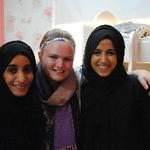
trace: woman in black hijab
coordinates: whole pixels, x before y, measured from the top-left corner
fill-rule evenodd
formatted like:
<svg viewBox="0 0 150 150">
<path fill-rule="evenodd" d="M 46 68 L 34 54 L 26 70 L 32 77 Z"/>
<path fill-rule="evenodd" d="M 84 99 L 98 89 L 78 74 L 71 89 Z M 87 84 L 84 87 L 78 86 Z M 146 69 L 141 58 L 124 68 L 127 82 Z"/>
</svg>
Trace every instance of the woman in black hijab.
<svg viewBox="0 0 150 150">
<path fill-rule="evenodd" d="M 146 150 L 150 148 L 150 99 L 147 93 L 148 93 L 140 84 L 136 77 L 132 75 L 127 75 L 123 65 L 124 55 L 125 46 L 123 38 L 119 31 L 113 27 L 108 25 L 101 25 L 94 30 L 90 35 L 87 41 L 84 54 L 83 65 L 83 71 L 86 78 L 82 85 L 81 90 L 81 109 L 82 113 L 81 120 L 81 150 L 125 150 L 142 149 Z"/>
<path fill-rule="evenodd" d="M 46 130 L 45 131 L 46 122 L 44 114 L 40 102 L 37 98 L 35 94 L 35 83 L 36 63 L 34 55 L 32 49 L 25 43 L 21 41 L 11 41 L 1 46 L 0 51 L 0 117 L 1 121 L 0 126 L 0 149 L 3 150 L 45 150 Z"/>
</svg>

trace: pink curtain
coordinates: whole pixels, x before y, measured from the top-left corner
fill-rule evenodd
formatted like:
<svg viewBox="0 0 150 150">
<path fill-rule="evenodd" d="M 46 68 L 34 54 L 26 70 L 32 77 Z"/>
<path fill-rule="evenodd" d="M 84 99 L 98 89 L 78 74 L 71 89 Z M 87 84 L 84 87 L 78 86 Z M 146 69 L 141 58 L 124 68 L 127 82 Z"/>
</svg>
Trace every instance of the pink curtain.
<svg viewBox="0 0 150 150">
<path fill-rule="evenodd" d="M 4 1 L 2 0 L 0 0 L 0 46 L 3 44 L 4 40 Z"/>
</svg>

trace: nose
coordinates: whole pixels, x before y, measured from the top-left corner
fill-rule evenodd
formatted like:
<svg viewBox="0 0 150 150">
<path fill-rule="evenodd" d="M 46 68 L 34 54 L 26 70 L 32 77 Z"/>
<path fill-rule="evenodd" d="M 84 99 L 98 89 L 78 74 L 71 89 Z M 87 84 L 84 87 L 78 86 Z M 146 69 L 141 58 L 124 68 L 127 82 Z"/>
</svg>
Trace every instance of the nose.
<svg viewBox="0 0 150 150">
<path fill-rule="evenodd" d="M 59 67 L 63 67 L 63 62 L 64 64 L 63 59 L 59 58 L 56 63 L 56 66 Z"/>
<path fill-rule="evenodd" d="M 19 71 L 17 74 L 17 81 L 21 83 L 24 83 L 26 79 L 25 74 L 23 71 Z"/>
<path fill-rule="evenodd" d="M 100 56 L 101 63 L 102 62 L 106 62 L 107 60 L 107 55 L 103 52 Z"/>
</svg>

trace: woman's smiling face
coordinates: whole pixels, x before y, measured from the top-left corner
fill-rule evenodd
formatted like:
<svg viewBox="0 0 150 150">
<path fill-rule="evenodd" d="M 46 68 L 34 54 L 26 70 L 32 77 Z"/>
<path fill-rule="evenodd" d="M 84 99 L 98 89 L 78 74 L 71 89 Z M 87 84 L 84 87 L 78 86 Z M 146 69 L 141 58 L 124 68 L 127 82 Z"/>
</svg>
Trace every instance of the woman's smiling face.
<svg viewBox="0 0 150 150">
<path fill-rule="evenodd" d="M 91 65 L 94 70 L 98 75 L 102 77 L 106 77 L 110 75 L 117 65 L 117 58 L 116 51 L 111 40 L 109 39 L 104 39 L 100 41 L 96 48 L 93 52 L 91 59 Z"/>
<path fill-rule="evenodd" d="M 32 68 L 31 64 L 29 60 L 26 56 L 19 54 L 20 55 L 16 55 L 11 61 L 6 68 L 3 74 L 3 78 L 4 78 L 6 84 L 12 93 L 16 96 L 25 96 L 27 93 L 34 77 Z"/>
</svg>

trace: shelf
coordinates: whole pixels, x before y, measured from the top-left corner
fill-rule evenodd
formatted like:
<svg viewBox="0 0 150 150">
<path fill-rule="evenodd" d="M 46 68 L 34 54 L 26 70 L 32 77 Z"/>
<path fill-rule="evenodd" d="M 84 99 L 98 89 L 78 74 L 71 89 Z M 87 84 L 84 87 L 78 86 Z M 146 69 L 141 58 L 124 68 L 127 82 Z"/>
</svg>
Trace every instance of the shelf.
<svg viewBox="0 0 150 150">
<path fill-rule="evenodd" d="M 137 62 L 136 61 L 134 70 L 137 69 L 142 69 L 149 70 L 150 72 L 150 62 Z M 127 71 L 128 68 L 128 62 L 124 62 L 124 65 Z"/>
</svg>

